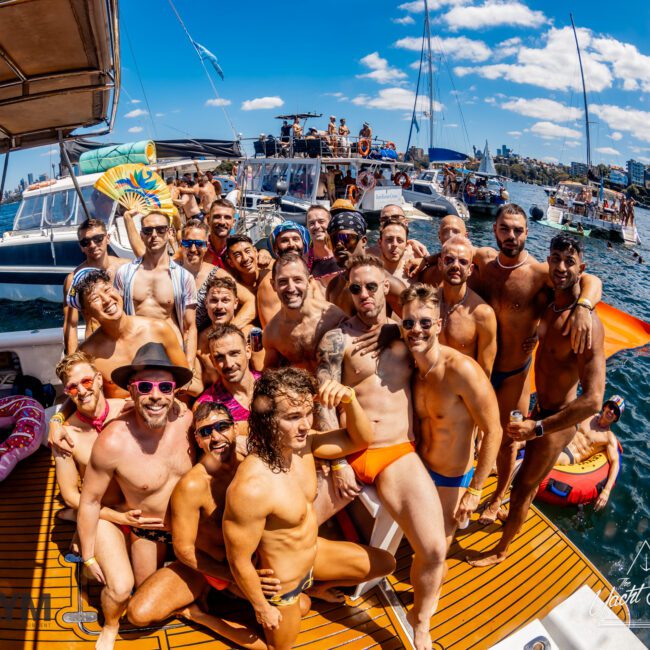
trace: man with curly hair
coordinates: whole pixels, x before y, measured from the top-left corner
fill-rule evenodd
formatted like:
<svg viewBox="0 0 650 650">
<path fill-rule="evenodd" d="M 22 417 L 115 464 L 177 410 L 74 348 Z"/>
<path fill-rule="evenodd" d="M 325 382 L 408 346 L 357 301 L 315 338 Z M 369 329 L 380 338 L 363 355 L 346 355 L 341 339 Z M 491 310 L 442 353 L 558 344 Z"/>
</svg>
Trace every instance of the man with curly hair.
<svg viewBox="0 0 650 650">
<path fill-rule="evenodd" d="M 353 390 L 334 381 L 324 382 L 318 392 L 314 378 L 303 370 L 292 368 L 264 371 L 256 384 L 249 423 L 248 456 L 240 465 L 227 493 L 223 527 L 227 555 L 231 570 L 238 586 L 252 604 L 258 622 L 262 625 L 268 644 L 276 650 L 291 649 L 298 634 L 301 619 L 300 594 L 312 585 L 313 579 L 322 582 L 312 595 L 333 599 L 332 586 L 350 586 L 392 573 L 395 566 L 394 557 L 385 551 L 347 542 L 335 542 L 318 537 L 318 526 L 313 506 L 317 485 L 315 457 L 333 459 L 364 449 L 373 441 L 372 425 L 358 403 Z M 314 403 L 317 393 L 319 402 L 330 409 L 341 405 L 347 417 L 347 428 L 318 433 L 312 429 Z M 255 553 L 259 559 L 259 567 L 272 569 L 281 586 L 280 593 L 270 598 L 264 595 L 257 570 L 251 559 Z"/>
</svg>

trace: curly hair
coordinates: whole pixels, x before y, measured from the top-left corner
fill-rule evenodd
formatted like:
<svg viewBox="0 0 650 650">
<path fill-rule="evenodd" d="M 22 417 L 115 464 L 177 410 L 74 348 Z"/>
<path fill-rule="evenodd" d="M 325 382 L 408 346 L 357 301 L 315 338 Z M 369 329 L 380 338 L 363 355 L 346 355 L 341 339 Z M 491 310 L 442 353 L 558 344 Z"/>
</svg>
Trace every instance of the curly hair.
<svg viewBox="0 0 650 650">
<path fill-rule="evenodd" d="M 306 370 L 289 367 L 274 370 L 266 370 L 256 382 L 254 390 L 249 421 L 249 433 L 247 443 L 247 449 L 249 453 L 257 455 L 274 473 L 287 472 L 288 468 L 284 466 L 280 433 L 277 420 L 277 404 L 280 399 L 286 397 L 293 401 L 301 401 L 317 394 L 317 382 Z"/>
<path fill-rule="evenodd" d="M 214 288 L 225 289 L 231 292 L 236 300 L 238 298 L 236 281 L 230 277 L 222 276 L 217 276 L 216 274 L 210 278 L 206 284 L 205 296 L 207 296 L 210 290 Z"/>
<path fill-rule="evenodd" d="M 76 289 L 80 305 L 84 308 L 86 307 L 85 302 L 86 297 L 94 287 L 97 284 L 101 282 L 112 285 L 112 281 L 108 272 L 102 269 L 98 269 L 86 273 L 79 281 L 76 285 Z"/>
</svg>

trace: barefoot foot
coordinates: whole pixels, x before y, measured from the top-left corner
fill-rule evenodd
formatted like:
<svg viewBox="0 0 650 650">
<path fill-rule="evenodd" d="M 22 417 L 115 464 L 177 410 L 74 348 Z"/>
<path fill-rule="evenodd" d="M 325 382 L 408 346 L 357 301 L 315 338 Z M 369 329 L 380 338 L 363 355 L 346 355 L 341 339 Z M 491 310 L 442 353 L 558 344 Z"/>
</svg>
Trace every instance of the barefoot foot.
<svg viewBox="0 0 650 650">
<path fill-rule="evenodd" d="M 188 620 L 192 621 L 196 621 L 203 614 L 202 610 L 196 602 L 194 602 L 185 607 L 178 610 L 174 612 L 174 616 Z"/>
<path fill-rule="evenodd" d="M 489 551 L 484 553 L 478 554 L 475 556 L 466 556 L 466 560 L 472 567 L 488 567 L 503 562 L 506 558 L 507 555 L 505 551 L 499 552 Z"/>
<path fill-rule="evenodd" d="M 317 584 L 305 591 L 310 597 L 332 603 L 345 603 L 346 598 L 344 593 L 338 589 L 334 588 L 327 588 L 322 585 Z"/>
<path fill-rule="evenodd" d="M 479 523 L 485 525 L 489 524 L 494 523 L 498 516 L 501 505 L 501 501 L 491 501 L 485 508 L 481 516 L 478 520 Z"/>
<path fill-rule="evenodd" d="M 432 650 L 432 644 L 429 626 L 430 621 L 424 620 L 426 621 L 416 622 L 412 609 L 406 615 L 407 620 L 411 627 L 413 642 L 415 650 Z"/>
<path fill-rule="evenodd" d="M 95 646 L 96 650 L 113 650 L 115 642 L 119 629 L 119 625 L 111 626 L 104 625 Z"/>
</svg>

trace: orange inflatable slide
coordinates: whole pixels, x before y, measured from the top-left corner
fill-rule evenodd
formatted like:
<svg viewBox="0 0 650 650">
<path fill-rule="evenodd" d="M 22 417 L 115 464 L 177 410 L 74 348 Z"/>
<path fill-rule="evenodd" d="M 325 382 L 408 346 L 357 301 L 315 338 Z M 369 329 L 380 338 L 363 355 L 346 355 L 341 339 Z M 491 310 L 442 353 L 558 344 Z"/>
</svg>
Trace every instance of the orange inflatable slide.
<svg viewBox="0 0 650 650">
<path fill-rule="evenodd" d="M 650 324 L 615 308 L 601 301 L 596 307 L 596 311 L 605 329 L 605 353 L 607 358 L 622 350 L 636 348 L 650 343 Z M 534 363 L 531 372 L 531 392 L 535 392 Z"/>
</svg>

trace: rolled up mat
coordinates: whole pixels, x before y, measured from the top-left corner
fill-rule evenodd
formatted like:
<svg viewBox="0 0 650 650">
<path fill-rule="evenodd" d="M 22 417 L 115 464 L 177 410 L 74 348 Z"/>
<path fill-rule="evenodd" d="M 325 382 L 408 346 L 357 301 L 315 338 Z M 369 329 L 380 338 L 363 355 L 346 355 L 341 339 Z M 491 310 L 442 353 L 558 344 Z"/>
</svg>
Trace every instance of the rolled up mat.
<svg viewBox="0 0 650 650">
<path fill-rule="evenodd" d="M 156 162 L 156 150 L 155 143 L 151 140 L 146 140 L 133 143 L 127 143 L 115 146 L 109 146 L 86 152 L 80 156 L 79 161 L 80 173 L 83 174 L 102 172 L 120 164 L 135 163 L 151 164 Z"/>
<path fill-rule="evenodd" d="M 596 307 L 596 311 L 605 329 L 605 337 L 604 344 L 606 359 L 621 350 L 637 348 L 650 343 L 650 324 L 613 307 L 608 304 L 601 302 Z M 534 359 L 531 371 L 531 393 L 535 392 Z"/>
</svg>

